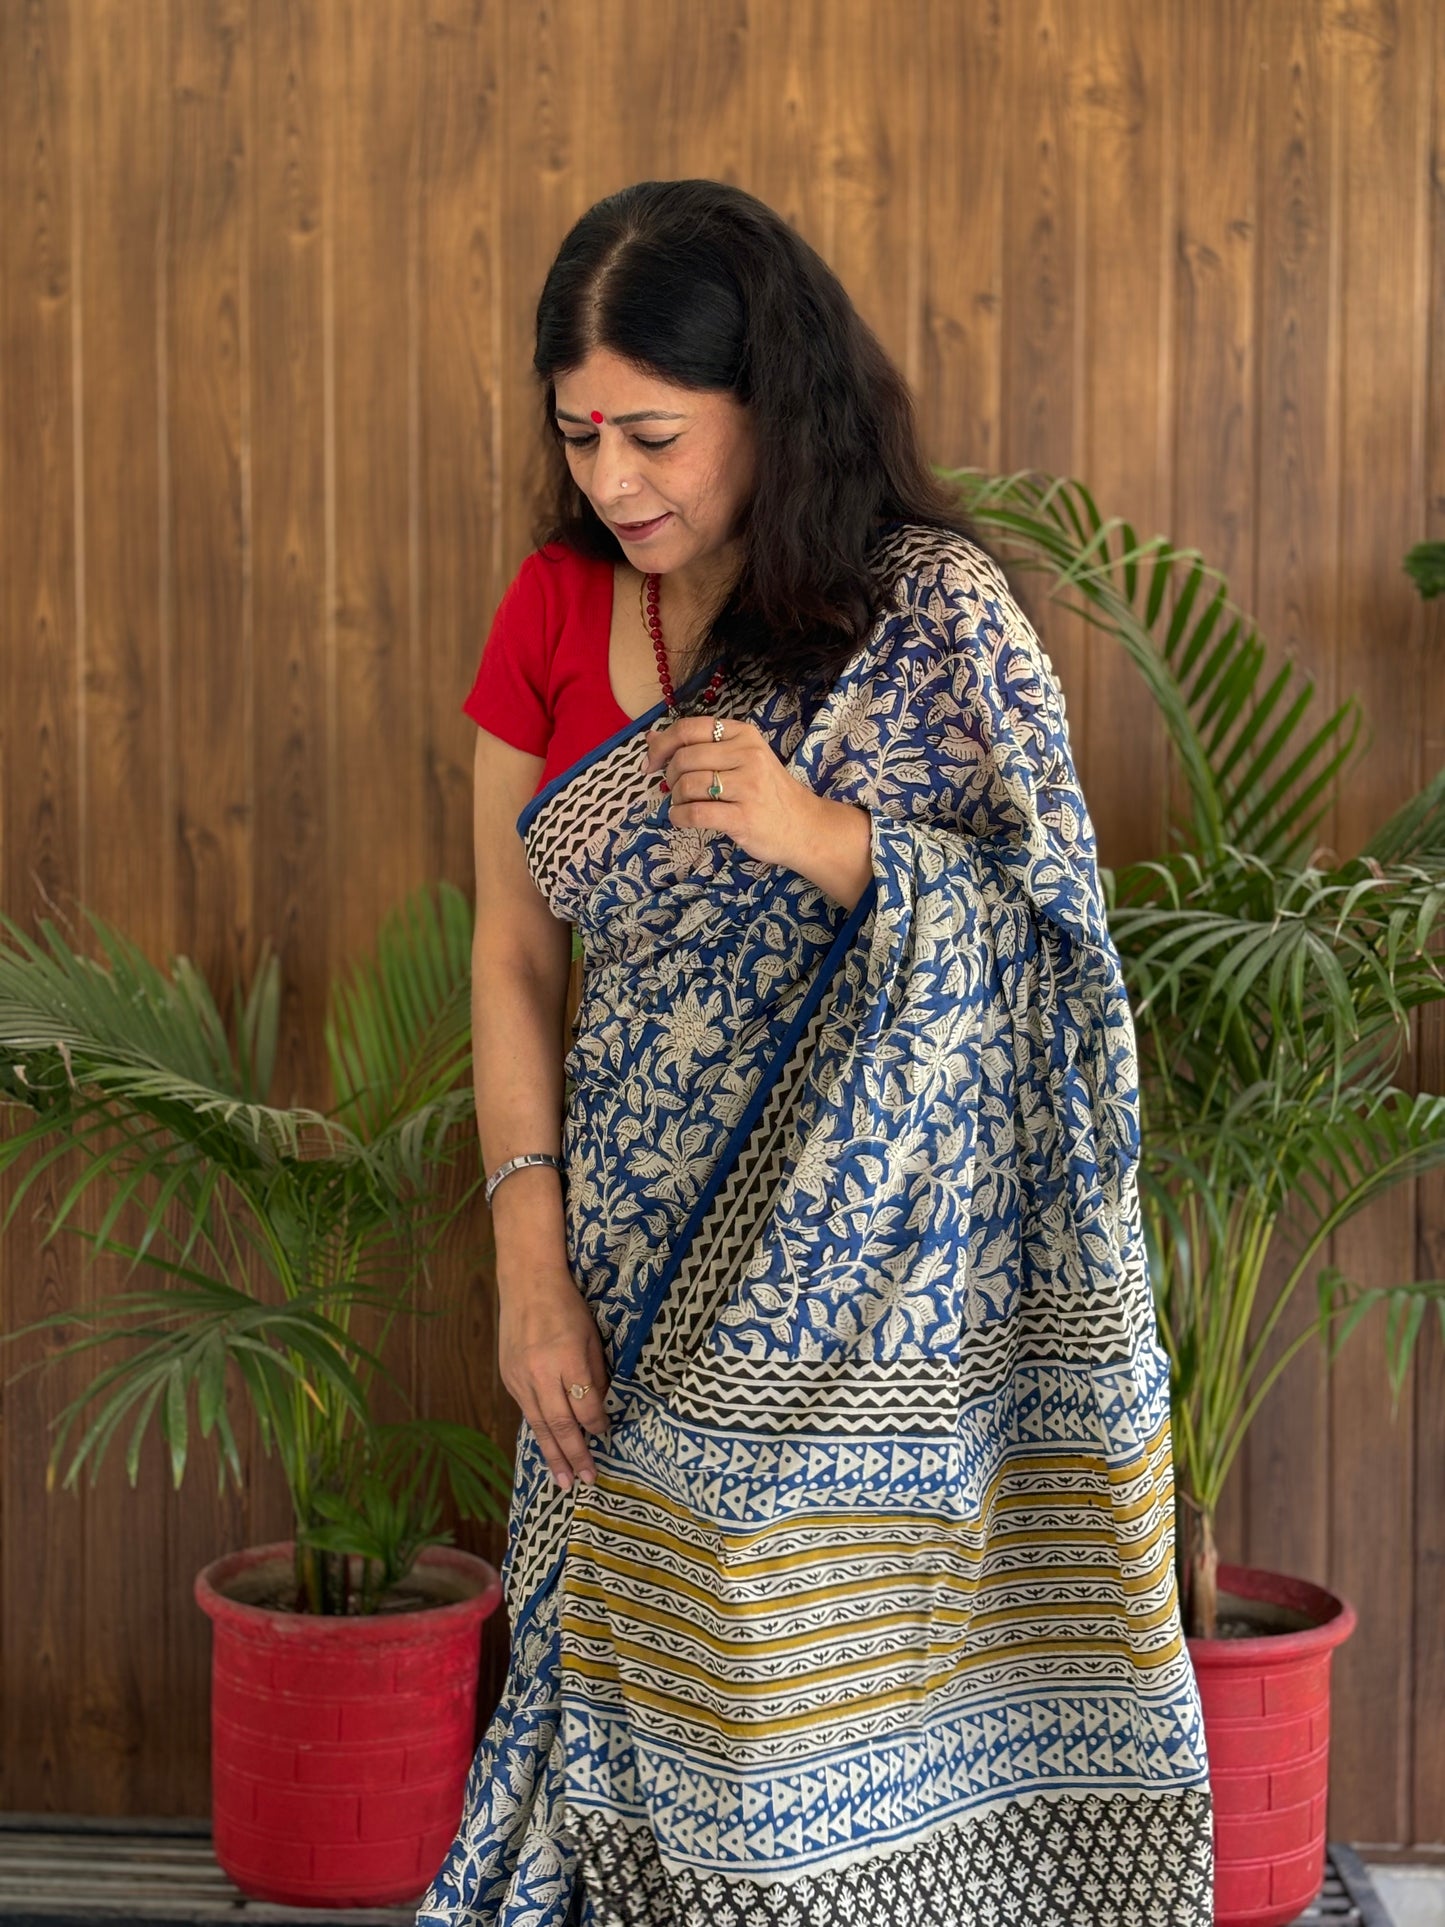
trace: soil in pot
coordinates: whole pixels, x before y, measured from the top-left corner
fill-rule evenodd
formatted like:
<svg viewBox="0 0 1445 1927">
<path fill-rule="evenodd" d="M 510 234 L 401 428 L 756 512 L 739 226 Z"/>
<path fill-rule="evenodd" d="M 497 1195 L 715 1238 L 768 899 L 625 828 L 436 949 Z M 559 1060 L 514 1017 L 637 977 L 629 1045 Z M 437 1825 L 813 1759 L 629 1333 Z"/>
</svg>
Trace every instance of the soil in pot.
<svg viewBox="0 0 1445 1927">
<path fill-rule="evenodd" d="M 471 1577 L 445 1568 L 418 1567 L 379 1598 L 375 1616 L 380 1617 L 461 1603 L 475 1595 Z M 298 1597 L 292 1565 L 269 1561 L 241 1570 L 225 1583 L 225 1594 L 231 1600 L 267 1611 L 311 1616 Z M 348 1617 L 365 1619 L 354 1591 Z"/>
</svg>

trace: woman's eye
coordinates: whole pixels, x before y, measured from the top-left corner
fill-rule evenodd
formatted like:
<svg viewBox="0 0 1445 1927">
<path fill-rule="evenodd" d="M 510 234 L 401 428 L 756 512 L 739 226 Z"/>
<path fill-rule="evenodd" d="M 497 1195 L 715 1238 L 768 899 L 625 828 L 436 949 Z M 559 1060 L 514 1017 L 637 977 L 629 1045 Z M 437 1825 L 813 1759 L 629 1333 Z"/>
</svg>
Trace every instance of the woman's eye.
<svg viewBox="0 0 1445 1927">
<path fill-rule="evenodd" d="M 636 446 L 652 450 L 666 448 L 677 440 L 677 435 L 662 439 L 650 439 L 639 437 L 632 438 Z M 586 449 L 594 445 L 597 439 L 596 435 L 571 436 L 563 434 L 561 438 L 569 448 Z"/>
</svg>

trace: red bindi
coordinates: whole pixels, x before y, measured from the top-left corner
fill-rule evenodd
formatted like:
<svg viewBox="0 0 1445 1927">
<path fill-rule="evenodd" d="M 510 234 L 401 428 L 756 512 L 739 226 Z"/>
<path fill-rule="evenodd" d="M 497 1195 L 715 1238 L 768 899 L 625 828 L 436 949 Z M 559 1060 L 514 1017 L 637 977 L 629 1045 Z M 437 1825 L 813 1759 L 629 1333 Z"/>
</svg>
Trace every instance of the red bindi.
<svg viewBox="0 0 1445 1927">
<path fill-rule="evenodd" d="M 602 424 L 605 418 L 602 412 L 594 409 L 591 413 L 591 418 L 594 423 Z"/>
</svg>

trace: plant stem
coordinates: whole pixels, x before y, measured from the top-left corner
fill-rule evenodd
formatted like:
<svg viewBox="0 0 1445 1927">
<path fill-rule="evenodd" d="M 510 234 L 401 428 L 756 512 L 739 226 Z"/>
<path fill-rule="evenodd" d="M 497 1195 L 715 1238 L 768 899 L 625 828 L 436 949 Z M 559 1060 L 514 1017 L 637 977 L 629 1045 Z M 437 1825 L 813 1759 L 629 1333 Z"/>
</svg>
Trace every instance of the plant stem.
<svg viewBox="0 0 1445 1927">
<path fill-rule="evenodd" d="M 1213 1638 L 1217 1636 L 1217 1579 L 1218 1557 L 1214 1534 L 1212 1510 L 1198 1500 L 1181 1485 L 1176 1492 L 1176 1522 L 1180 1551 L 1178 1565 L 1181 1577 L 1181 1610 L 1186 1636 L 1193 1638 Z"/>
</svg>

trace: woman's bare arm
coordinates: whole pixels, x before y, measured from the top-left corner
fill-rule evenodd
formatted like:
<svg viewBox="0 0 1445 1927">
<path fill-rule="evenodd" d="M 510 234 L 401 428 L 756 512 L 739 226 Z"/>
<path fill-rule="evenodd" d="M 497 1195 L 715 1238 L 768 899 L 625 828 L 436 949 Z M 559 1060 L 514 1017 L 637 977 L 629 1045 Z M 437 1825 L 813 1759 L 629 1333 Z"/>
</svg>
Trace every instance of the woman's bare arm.
<svg viewBox="0 0 1445 1927">
<path fill-rule="evenodd" d="M 571 961 L 571 926 L 553 916 L 527 868 L 515 820 L 534 790 L 542 761 L 479 728 L 474 761 L 474 847 L 477 903 L 472 955 L 473 1086 L 483 1163 L 488 1173 L 523 1150 L 560 1152 L 564 1089 L 564 1022 Z M 568 1268 L 560 1172 L 537 1165 L 507 1175 L 493 1195 L 492 1217 L 500 1307 L 499 1358 L 503 1379 L 524 1413 L 559 1484 L 596 1476 L 586 1434 L 606 1432 L 604 1360 L 596 1326 Z M 566 1389 L 573 1382 L 592 1387 L 585 1400 L 573 1400 Z"/>
</svg>

